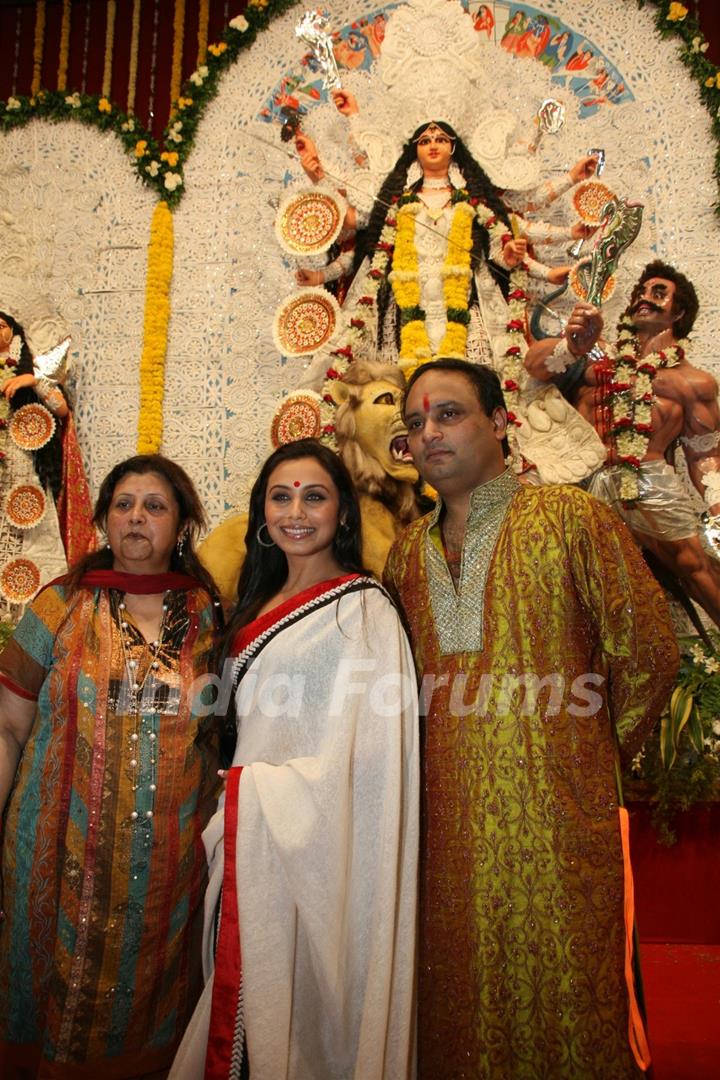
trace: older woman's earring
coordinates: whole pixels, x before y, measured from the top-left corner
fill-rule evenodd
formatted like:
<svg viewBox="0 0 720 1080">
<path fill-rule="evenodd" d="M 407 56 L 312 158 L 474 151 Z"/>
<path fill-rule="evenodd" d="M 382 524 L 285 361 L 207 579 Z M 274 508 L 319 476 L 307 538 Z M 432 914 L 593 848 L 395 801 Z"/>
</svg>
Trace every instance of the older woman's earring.
<svg viewBox="0 0 720 1080">
<path fill-rule="evenodd" d="M 261 536 L 262 530 L 264 528 L 268 528 L 267 522 L 263 522 L 256 532 L 256 539 L 259 545 L 265 548 L 271 548 L 276 546 L 269 533 L 269 528 L 268 531 L 268 535 L 270 538 L 270 542 L 264 541 Z"/>
<path fill-rule="evenodd" d="M 181 558 L 183 554 L 184 546 L 186 537 L 186 533 L 182 533 L 178 539 L 176 547 L 178 557 Z"/>
<path fill-rule="evenodd" d="M 409 166 L 406 177 L 406 187 L 413 187 L 423 176 L 422 167 L 417 159 Z"/>
</svg>

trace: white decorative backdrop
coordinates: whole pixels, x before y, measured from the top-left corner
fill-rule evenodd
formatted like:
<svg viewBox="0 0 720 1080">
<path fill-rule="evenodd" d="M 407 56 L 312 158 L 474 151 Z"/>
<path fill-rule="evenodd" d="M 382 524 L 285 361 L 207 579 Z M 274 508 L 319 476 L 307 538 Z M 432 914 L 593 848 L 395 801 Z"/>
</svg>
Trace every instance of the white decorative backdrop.
<svg viewBox="0 0 720 1080">
<path fill-rule="evenodd" d="M 297 70 L 302 51 L 293 31 L 301 10 L 297 8 L 273 24 L 227 74 L 197 131 L 195 146 L 185 170 L 186 195 L 175 214 L 175 261 L 167 369 L 164 452 L 182 462 L 196 481 L 213 524 L 233 505 L 244 503 L 259 463 L 268 453 L 270 420 L 278 399 L 300 381 L 303 362 L 281 358 L 272 342 L 271 325 L 276 306 L 293 288 L 293 267 L 284 263 L 273 235 L 274 208 L 285 184 L 299 182 L 302 175 L 277 126 L 257 119 L 287 73 Z M 146 256 L 153 196 L 139 186 L 115 139 L 71 123 L 54 126 L 35 122 L 2 138 L 5 161 L 14 167 L 0 176 L 0 241 L 5 251 L 21 244 L 13 230 L 22 222 L 36 285 L 51 292 L 72 331 L 80 437 L 94 491 L 108 466 L 135 448 Z M 690 360 L 718 372 L 715 347 L 720 327 L 720 252 L 718 223 L 711 208 L 718 194 L 712 173 L 714 149 L 709 120 L 672 41 L 661 42 L 653 32 L 651 11 L 614 0 L 579 6 L 574 0 L 545 0 L 540 10 L 566 24 L 594 46 L 620 74 L 634 100 L 602 108 L 588 119 L 577 119 L 577 102 L 567 93 L 568 121 L 560 136 L 544 138 L 538 154 L 543 169 L 566 167 L 590 146 L 605 148 L 608 162 L 603 179 L 617 194 L 640 199 L 646 206 L 643 232 L 624 262 L 616 295 L 606 312 L 612 325 L 639 269 L 656 253 L 686 272 L 696 284 L 702 305 Z M 487 44 L 494 107 L 514 110 L 522 132 L 544 95 L 564 93 L 538 61 L 512 58 L 495 44 Z M 336 29 L 379 11 L 378 4 L 344 1 L 327 4 Z M 340 127 L 332 106 L 321 104 L 307 122 L 308 129 L 329 140 Z M 344 157 L 326 142 L 322 154 L 341 171 Z M 500 28 L 511 5 L 496 3 L 494 8 Z M 359 72 L 347 80 L 361 91 L 369 76 Z M 478 99 L 478 114 L 490 103 Z"/>
</svg>

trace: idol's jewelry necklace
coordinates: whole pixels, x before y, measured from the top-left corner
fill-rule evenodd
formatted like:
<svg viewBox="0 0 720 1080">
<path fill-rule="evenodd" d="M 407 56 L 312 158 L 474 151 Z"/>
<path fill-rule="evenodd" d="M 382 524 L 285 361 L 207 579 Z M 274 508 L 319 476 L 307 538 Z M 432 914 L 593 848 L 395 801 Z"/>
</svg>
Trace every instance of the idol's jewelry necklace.
<svg viewBox="0 0 720 1080">
<path fill-rule="evenodd" d="M 158 733 L 155 729 L 156 715 L 153 709 L 143 712 L 143 692 L 150 676 L 160 668 L 159 654 L 163 644 L 168 606 L 166 592 L 162 607 L 163 616 L 158 638 L 151 643 L 143 642 L 142 651 L 149 650 L 149 658 L 142 681 L 138 681 L 140 663 L 129 654 L 134 642 L 127 637 L 129 626 L 125 617 L 126 607 L 124 600 L 119 603 L 120 632 L 128 691 L 128 712 L 134 720 L 134 728 L 130 735 L 130 759 L 129 763 L 133 778 L 133 790 L 135 794 L 135 807 L 130 816 L 133 823 L 142 817 L 149 823 L 153 817 L 157 784 Z"/>
</svg>

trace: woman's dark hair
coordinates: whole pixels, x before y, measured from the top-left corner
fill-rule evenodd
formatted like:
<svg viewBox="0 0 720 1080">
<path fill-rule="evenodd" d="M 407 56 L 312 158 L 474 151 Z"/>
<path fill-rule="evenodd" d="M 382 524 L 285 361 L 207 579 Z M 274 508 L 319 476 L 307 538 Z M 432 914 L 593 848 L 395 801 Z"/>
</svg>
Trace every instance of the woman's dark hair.
<svg viewBox="0 0 720 1080">
<path fill-rule="evenodd" d="M 33 459 L 35 470 L 42 486 L 49 489 L 54 499 L 58 498 L 62 485 L 62 429 L 60 421 L 56 421 L 55 430 L 50 440 L 40 449 L 33 451 Z M 0 311 L 0 317 L 6 321 L 14 334 L 21 338 L 21 349 L 15 375 L 34 374 L 33 356 L 26 339 L 23 327 L 10 314 Z M 31 387 L 25 387 L 16 391 L 9 403 L 10 412 L 14 412 L 25 405 L 38 402 L 39 398 Z M 62 387 L 58 385 L 58 389 L 64 394 Z"/>
<path fill-rule="evenodd" d="M 365 257 L 372 258 L 391 204 L 401 196 L 406 187 L 408 169 L 417 158 L 417 141 L 430 125 L 430 121 L 417 129 L 406 143 L 396 164 L 385 180 L 378 193 L 366 228 L 358 236 L 353 268 L 356 274 Z M 501 220 L 510 228 L 508 212 L 492 182 L 450 125 L 441 121 L 432 121 L 454 141 L 453 160 L 461 170 L 470 199 L 479 199 Z M 490 242 L 488 230 L 475 217 L 472 227 L 471 263 L 474 267 L 489 256 Z M 387 275 L 380 284 L 377 297 L 378 350 L 382 347 L 384 321 L 393 289 Z M 488 261 L 489 271 L 506 297 L 508 292 L 509 272 Z M 399 347 L 400 331 L 400 320 L 396 317 L 395 330 L 396 342 Z M 412 187 L 413 193 L 421 189 L 423 182 L 422 176 Z"/>
<path fill-rule="evenodd" d="M 163 477 L 171 487 L 179 508 L 179 525 L 185 529 L 185 541 L 181 554 L 175 546 L 171 555 L 170 570 L 187 574 L 197 579 L 214 599 L 217 591 L 211 576 L 200 562 L 195 550 L 195 543 L 200 532 L 206 525 L 205 514 L 200 499 L 190 478 L 181 466 L 161 454 L 146 454 L 131 457 L 116 465 L 103 480 L 94 509 L 93 520 L 96 526 L 104 530 L 114 492 L 119 482 L 129 474 L 144 474 L 155 473 Z M 71 569 L 65 581 L 71 593 L 77 589 L 83 575 L 90 570 L 112 568 L 114 556 L 111 550 L 106 547 L 88 555 Z"/>
</svg>

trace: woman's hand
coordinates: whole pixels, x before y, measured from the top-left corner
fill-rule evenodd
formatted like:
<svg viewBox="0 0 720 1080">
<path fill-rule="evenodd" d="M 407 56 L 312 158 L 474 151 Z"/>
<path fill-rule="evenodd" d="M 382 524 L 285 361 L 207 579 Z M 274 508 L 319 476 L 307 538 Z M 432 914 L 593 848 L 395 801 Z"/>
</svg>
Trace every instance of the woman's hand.
<svg viewBox="0 0 720 1080">
<path fill-rule="evenodd" d="M 342 89 L 337 89 L 332 91 L 332 98 L 336 108 L 342 115 L 348 117 L 359 114 L 359 108 L 355 96 L 347 91 Z"/>
<path fill-rule="evenodd" d="M 556 266 L 549 269 L 547 276 L 548 281 L 553 284 L 562 284 L 566 281 L 572 266 Z"/>
<path fill-rule="evenodd" d="M 323 180 L 325 174 L 324 169 L 320 161 L 318 151 L 316 145 L 313 140 L 299 131 L 295 138 L 295 147 L 302 167 L 306 174 L 313 183 L 318 183 Z"/>
<path fill-rule="evenodd" d="M 36 376 L 32 373 L 26 373 L 9 378 L 3 386 L 2 391 L 7 400 L 11 400 L 16 392 L 25 387 L 34 388 L 36 384 Z"/>
<path fill-rule="evenodd" d="M 503 261 L 506 267 L 513 268 L 522 263 L 526 256 L 527 252 L 527 239 L 514 239 L 507 242 L 504 246 L 502 252 Z"/>
<path fill-rule="evenodd" d="M 321 270 L 312 270 L 300 268 L 296 272 L 295 279 L 298 285 L 312 287 L 324 284 L 323 274 Z"/>
<path fill-rule="evenodd" d="M 595 155 L 586 155 L 578 160 L 569 171 L 569 175 L 574 185 L 583 180 L 588 180 L 593 176 L 597 168 L 598 161 Z"/>
<path fill-rule="evenodd" d="M 571 228 L 571 234 L 574 240 L 582 239 L 586 239 L 592 236 L 597 230 L 599 226 L 595 225 L 587 224 L 581 221 L 577 221 Z"/>
</svg>

